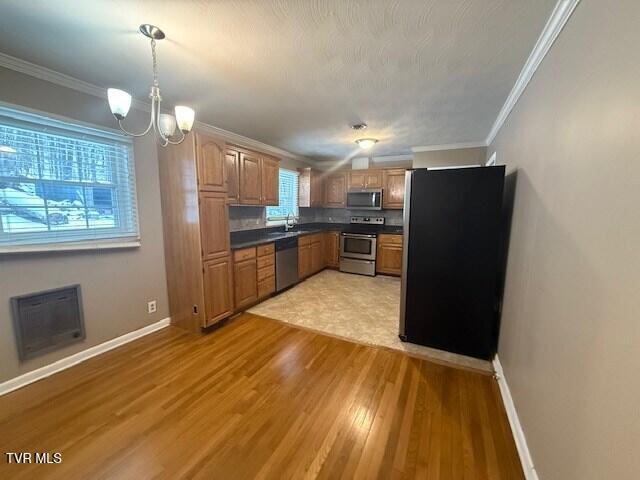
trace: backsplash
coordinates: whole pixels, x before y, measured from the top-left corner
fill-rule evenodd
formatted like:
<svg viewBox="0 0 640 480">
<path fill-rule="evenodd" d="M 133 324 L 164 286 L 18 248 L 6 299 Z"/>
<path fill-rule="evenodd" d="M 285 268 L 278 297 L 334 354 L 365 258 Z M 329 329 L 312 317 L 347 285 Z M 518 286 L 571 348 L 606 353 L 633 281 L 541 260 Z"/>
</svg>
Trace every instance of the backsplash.
<svg viewBox="0 0 640 480">
<path fill-rule="evenodd" d="M 386 225 L 402 225 L 403 221 L 403 214 L 402 210 L 383 210 L 379 211 L 363 210 L 352 210 L 337 208 L 300 208 L 300 216 L 299 223 L 349 223 L 351 216 L 384 216 Z M 229 215 L 230 231 L 236 231 L 266 228 L 266 211 L 265 207 L 238 206 L 229 206 Z"/>
</svg>

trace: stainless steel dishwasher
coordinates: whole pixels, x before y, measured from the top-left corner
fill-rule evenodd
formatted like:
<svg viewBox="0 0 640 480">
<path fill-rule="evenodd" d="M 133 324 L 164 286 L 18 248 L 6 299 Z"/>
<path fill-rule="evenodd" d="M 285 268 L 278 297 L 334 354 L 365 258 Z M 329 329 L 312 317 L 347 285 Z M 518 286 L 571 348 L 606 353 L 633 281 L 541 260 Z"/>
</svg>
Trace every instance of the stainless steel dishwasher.
<svg viewBox="0 0 640 480">
<path fill-rule="evenodd" d="M 276 274 L 276 291 L 280 291 L 298 282 L 298 236 L 280 239 L 275 242 Z"/>
</svg>

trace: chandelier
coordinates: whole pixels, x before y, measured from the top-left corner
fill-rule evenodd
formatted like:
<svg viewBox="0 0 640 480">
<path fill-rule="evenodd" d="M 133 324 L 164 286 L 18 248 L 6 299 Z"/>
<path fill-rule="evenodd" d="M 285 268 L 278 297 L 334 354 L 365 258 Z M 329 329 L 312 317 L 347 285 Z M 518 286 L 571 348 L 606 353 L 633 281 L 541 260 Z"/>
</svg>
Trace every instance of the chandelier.
<svg viewBox="0 0 640 480">
<path fill-rule="evenodd" d="M 110 109 L 122 131 L 128 135 L 135 137 L 140 137 L 145 135 L 153 128 L 160 143 L 163 147 L 169 144 L 175 145 L 181 143 L 192 128 L 195 114 L 194 110 L 186 106 L 175 106 L 174 112 L 176 116 L 166 113 L 161 113 L 161 103 L 162 99 L 159 88 L 157 63 L 155 47 L 156 41 L 165 38 L 164 32 L 156 26 L 144 24 L 139 27 L 140 32 L 151 40 L 151 48 L 153 68 L 153 82 L 149 96 L 151 100 L 151 118 L 148 126 L 142 133 L 133 133 L 128 131 L 123 127 L 122 123 L 129 111 L 131 104 L 131 95 L 125 91 L 113 88 L 107 88 L 107 96 Z M 180 133 L 176 137 L 176 125 Z"/>
</svg>

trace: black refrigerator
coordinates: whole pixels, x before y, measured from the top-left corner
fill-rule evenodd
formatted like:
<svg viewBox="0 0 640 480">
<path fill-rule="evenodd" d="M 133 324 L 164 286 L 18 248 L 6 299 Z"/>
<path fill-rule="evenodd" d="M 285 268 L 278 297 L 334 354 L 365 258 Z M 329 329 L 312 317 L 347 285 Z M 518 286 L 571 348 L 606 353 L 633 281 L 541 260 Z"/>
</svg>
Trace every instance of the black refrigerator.
<svg viewBox="0 0 640 480">
<path fill-rule="evenodd" d="M 403 268 L 400 322 L 400 340 L 488 360 L 492 358 L 496 350 L 500 299 L 499 278 L 499 254 L 501 246 L 501 212 L 505 170 L 504 166 L 441 169 L 416 169 L 407 171 L 405 183 Z"/>
</svg>

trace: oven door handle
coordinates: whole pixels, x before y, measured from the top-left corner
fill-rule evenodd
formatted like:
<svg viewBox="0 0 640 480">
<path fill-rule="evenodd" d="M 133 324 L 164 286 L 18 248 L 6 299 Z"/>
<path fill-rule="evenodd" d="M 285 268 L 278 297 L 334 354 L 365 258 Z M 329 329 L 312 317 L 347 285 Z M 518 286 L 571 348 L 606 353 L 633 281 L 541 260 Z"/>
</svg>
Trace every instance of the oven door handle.
<svg viewBox="0 0 640 480">
<path fill-rule="evenodd" d="M 376 235 L 364 234 L 360 234 L 344 233 L 343 231 L 342 236 L 346 237 L 361 238 L 376 238 Z"/>
</svg>

